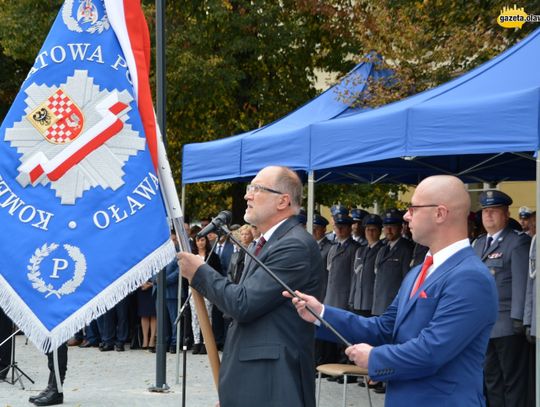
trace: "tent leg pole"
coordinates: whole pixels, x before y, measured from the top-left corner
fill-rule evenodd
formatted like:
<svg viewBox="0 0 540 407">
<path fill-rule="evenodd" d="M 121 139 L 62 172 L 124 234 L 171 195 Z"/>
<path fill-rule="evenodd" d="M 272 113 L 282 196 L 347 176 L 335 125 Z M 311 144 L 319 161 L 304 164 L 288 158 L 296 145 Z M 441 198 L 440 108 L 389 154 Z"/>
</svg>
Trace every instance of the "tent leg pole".
<svg viewBox="0 0 540 407">
<path fill-rule="evenodd" d="M 306 227 L 308 232 L 311 233 L 313 232 L 313 225 L 314 203 L 314 171 L 308 171 L 308 186 L 307 209 L 307 222 Z"/>
<path fill-rule="evenodd" d="M 183 213 L 185 214 L 187 212 L 185 212 L 186 194 L 186 185 L 184 184 L 182 184 L 181 189 L 181 208 Z"/>
</svg>

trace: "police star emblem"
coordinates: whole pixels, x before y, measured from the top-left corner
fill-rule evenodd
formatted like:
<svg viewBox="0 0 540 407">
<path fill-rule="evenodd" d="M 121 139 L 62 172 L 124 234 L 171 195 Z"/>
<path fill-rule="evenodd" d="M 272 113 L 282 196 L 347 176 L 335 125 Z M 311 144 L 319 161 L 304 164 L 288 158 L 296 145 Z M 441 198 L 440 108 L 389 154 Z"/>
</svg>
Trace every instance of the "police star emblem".
<svg viewBox="0 0 540 407">
<path fill-rule="evenodd" d="M 50 185 L 63 205 L 73 205 L 86 191 L 96 187 L 115 190 L 124 184 L 124 174 L 123 167 L 129 158 L 145 148 L 145 139 L 127 123 L 133 97 L 126 91 L 101 89 L 88 74 L 87 70 L 75 70 L 73 75 L 68 77 L 65 83 L 54 86 L 32 84 L 24 91 L 27 95 L 25 102 L 27 106 L 22 119 L 6 130 L 5 138 L 21 155 L 21 164 L 18 168 L 19 174 L 16 179 L 22 187 L 42 185 Z"/>
</svg>

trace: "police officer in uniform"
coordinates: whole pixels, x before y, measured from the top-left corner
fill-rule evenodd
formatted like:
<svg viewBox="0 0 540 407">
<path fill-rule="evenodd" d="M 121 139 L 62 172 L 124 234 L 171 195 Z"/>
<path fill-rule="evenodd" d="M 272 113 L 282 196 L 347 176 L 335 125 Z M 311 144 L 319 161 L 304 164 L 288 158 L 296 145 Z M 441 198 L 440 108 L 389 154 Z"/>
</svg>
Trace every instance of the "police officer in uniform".
<svg viewBox="0 0 540 407">
<path fill-rule="evenodd" d="M 371 311 L 373 300 L 373 294 L 375 275 L 375 262 L 378 252 L 384 245 L 380 238 L 382 231 L 382 218 L 375 214 L 369 214 L 363 218 L 363 225 L 367 242 L 367 245 L 359 247 L 356 252 L 354 266 L 354 272 L 352 277 L 350 294 L 349 299 L 349 306 L 350 310 L 360 315 L 368 317 L 372 315 Z"/>
<path fill-rule="evenodd" d="M 363 209 L 355 208 L 351 210 L 351 216 L 353 221 L 352 226 L 352 238 L 358 243 L 362 246 L 367 245 L 367 241 L 365 236 L 365 232 L 363 224 L 363 220 L 369 213 Z"/>
<path fill-rule="evenodd" d="M 325 295 L 328 277 L 327 262 L 328 254 L 333 243 L 333 242 L 328 239 L 326 235 L 326 228 L 329 223 L 327 219 L 319 214 L 313 214 L 313 230 L 312 234 L 315 240 L 317 241 L 323 262 L 324 267 L 322 280 L 321 285 L 321 294 L 318 299 L 322 300 Z"/>
<path fill-rule="evenodd" d="M 488 345 L 485 364 L 485 385 L 489 407 L 525 407 L 527 383 L 527 349 L 523 323 L 525 298 L 527 281 L 530 238 L 526 233 L 516 231 L 508 226 L 510 216 L 508 207 L 512 204 L 512 199 L 505 193 L 495 190 L 487 190 L 480 195 L 480 202 L 482 209 L 482 222 L 487 234 L 480 236 L 472 246 L 493 275 L 498 291 L 498 318 L 493 328 Z"/>
<path fill-rule="evenodd" d="M 326 229 L 329 222 L 327 219 L 319 214 L 313 214 L 313 230 L 312 234 L 318 245 L 322 257 L 324 270 L 323 271 L 321 281 L 321 294 L 317 298 L 321 301 L 323 301 L 326 291 L 328 278 L 327 261 L 330 249 L 334 243 L 326 237 Z M 316 366 L 327 363 L 336 362 L 336 346 L 328 342 L 317 339 L 315 339 L 315 349 L 314 347 L 315 363 Z"/>
<path fill-rule="evenodd" d="M 519 222 L 523 231 L 530 235 L 531 237 L 535 234 L 531 234 L 529 230 L 531 221 L 532 210 L 525 206 L 523 206 L 519 208 Z"/>
<path fill-rule="evenodd" d="M 383 228 L 386 240 L 386 245 L 378 253 L 375 262 L 375 275 L 374 292 L 372 310 L 372 315 L 382 315 L 386 309 L 391 303 L 395 297 L 401 285 L 403 278 L 410 269 L 409 267 L 412 256 L 413 246 L 411 241 L 401 236 L 402 222 L 402 214 L 397 209 L 393 208 L 385 212 L 383 219 Z"/>
<path fill-rule="evenodd" d="M 329 251 L 327 260 L 328 280 L 324 303 L 338 308 L 347 309 L 352 274 L 354 267 L 355 254 L 358 244 L 352 239 L 351 232 L 352 219 L 348 214 L 348 210 L 343 207 L 337 214 L 333 216 L 334 224 L 334 230 L 336 237 L 334 244 Z"/>
<path fill-rule="evenodd" d="M 63 402 L 63 393 L 57 384 L 56 375 L 55 376 L 54 365 L 53 352 L 49 352 L 47 356 L 49 373 L 49 377 L 47 386 L 43 391 L 36 395 L 29 398 L 29 401 L 37 406 L 48 406 L 62 404 Z M 68 347 L 66 342 L 57 349 L 58 359 L 59 374 L 62 385 L 63 384 L 67 370 L 68 352 Z"/>
<path fill-rule="evenodd" d="M 338 308 L 348 309 L 348 302 L 356 250 L 359 246 L 357 242 L 352 238 L 351 233 L 352 218 L 350 216 L 347 208 L 340 206 L 333 217 L 335 240 L 329 251 L 327 261 L 328 278 L 326 291 L 324 299 L 324 303 Z M 336 363 L 347 360 L 342 351 L 342 346 L 328 342 L 325 346 L 326 363 Z"/>
<path fill-rule="evenodd" d="M 534 235 L 531 242 L 529 258 L 529 273 L 527 281 L 527 291 L 525 301 L 524 320 L 525 332 L 529 345 L 529 362 L 528 399 L 528 406 L 534 406 L 536 397 L 535 393 L 536 387 L 536 306 L 536 235 Z"/>
</svg>

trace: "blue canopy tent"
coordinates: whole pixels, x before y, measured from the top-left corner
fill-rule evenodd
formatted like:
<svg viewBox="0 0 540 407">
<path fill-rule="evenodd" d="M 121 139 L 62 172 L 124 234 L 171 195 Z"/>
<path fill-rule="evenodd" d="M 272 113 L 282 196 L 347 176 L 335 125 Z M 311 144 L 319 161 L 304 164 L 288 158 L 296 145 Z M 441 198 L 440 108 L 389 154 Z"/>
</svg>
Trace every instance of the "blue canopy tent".
<svg viewBox="0 0 540 407">
<path fill-rule="evenodd" d="M 458 175 L 466 181 L 499 181 L 507 179 L 524 180 L 535 178 L 535 160 L 530 153 L 539 150 L 540 114 L 540 29 L 489 62 L 446 84 L 384 107 L 343 118 L 312 124 L 311 129 L 311 169 L 320 177 L 326 177 L 326 182 L 365 181 L 372 182 L 382 180 L 397 182 L 416 183 L 426 176 L 436 173 L 449 173 Z"/>
<path fill-rule="evenodd" d="M 184 145 L 182 184 L 216 180 L 245 180 L 253 176 L 260 168 L 270 164 L 286 165 L 313 175 L 318 182 L 401 182 L 414 184 L 426 176 L 436 173 L 458 174 L 465 182 L 498 182 L 504 180 L 530 180 L 535 178 L 535 162 L 532 153 L 538 150 L 539 139 L 540 29 L 494 59 L 448 83 L 395 103 L 374 110 L 355 112 L 345 103 L 336 99 L 336 95 L 352 84 L 355 92 L 364 85 L 364 81 L 347 79 L 287 116 L 267 126 L 240 135 L 205 143 Z M 360 64 L 350 73 L 366 77 L 373 72 L 372 64 Z M 212 157 L 210 166 L 207 157 Z"/>
<path fill-rule="evenodd" d="M 389 71 L 376 69 L 376 63 L 360 63 L 337 84 L 296 110 L 269 125 L 239 135 L 203 143 L 186 144 L 183 149 L 182 178 L 183 184 L 221 180 L 243 180 L 251 178 L 264 166 L 277 163 L 299 170 L 309 171 L 310 166 L 310 133 L 309 126 L 315 122 L 345 117 L 359 110 L 350 108 L 350 102 L 345 98 L 358 94 L 365 89 L 369 77 L 375 80 L 389 76 Z"/>
</svg>

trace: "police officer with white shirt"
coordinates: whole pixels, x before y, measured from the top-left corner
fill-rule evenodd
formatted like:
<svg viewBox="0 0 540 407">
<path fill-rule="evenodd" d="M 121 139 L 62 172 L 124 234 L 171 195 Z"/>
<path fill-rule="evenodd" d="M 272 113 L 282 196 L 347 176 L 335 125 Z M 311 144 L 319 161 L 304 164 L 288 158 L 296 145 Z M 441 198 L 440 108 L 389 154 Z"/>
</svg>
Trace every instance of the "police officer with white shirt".
<svg viewBox="0 0 540 407">
<path fill-rule="evenodd" d="M 513 203 L 511 197 L 499 190 L 490 190 L 482 192 L 480 199 L 482 210 L 482 222 L 487 234 L 479 236 L 473 246 L 476 252 L 491 272 L 495 280 L 498 291 L 498 318 L 493 328 L 488 345 L 485 364 L 485 385 L 489 407 L 525 407 L 527 382 L 527 350 L 523 324 L 524 308 L 528 271 L 529 248 L 531 239 L 526 233 L 515 231 L 508 224 L 510 216 L 508 207 Z"/>
</svg>

